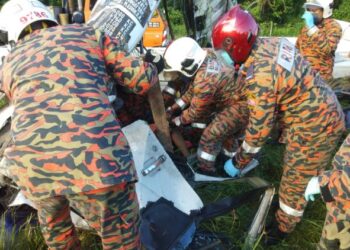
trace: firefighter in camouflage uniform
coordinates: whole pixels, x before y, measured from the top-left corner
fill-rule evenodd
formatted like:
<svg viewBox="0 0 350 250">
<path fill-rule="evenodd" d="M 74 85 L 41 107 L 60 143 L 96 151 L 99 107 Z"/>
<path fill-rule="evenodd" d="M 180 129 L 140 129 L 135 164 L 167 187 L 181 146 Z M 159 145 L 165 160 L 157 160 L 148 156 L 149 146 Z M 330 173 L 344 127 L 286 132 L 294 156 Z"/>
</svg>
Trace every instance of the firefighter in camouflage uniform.
<svg viewBox="0 0 350 250">
<path fill-rule="evenodd" d="M 231 158 L 233 153 L 234 139 L 234 134 L 242 130 L 245 126 L 247 118 L 246 102 L 241 99 L 242 87 L 234 82 L 235 70 L 231 64 L 231 59 L 212 50 L 204 50 L 191 38 L 185 37 L 176 40 L 168 47 L 164 54 L 165 66 L 164 70 L 166 74 L 171 74 L 184 77 L 191 79 L 190 85 L 187 91 L 181 96 L 171 108 L 172 112 L 179 109 L 183 110 L 180 115 L 173 118 L 173 123 L 178 126 L 191 124 L 197 126 L 203 126 L 204 130 L 199 143 L 197 154 L 199 170 L 209 174 L 215 174 L 215 160 L 221 150 Z M 204 128 L 203 124 L 210 124 Z"/>
<path fill-rule="evenodd" d="M 158 82 L 157 71 L 154 66 L 124 52 L 118 41 L 88 26 L 75 25 L 59 26 L 46 7 L 38 1 L 11 0 L 3 6 L 1 14 L 8 22 L 8 39 L 18 43 L 4 61 L 0 77 L 0 86 L 15 107 L 12 119 L 12 133 L 14 144 L 4 152 L 9 162 L 11 175 L 26 197 L 34 203 L 38 211 L 39 220 L 45 240 L 50 249 L 80 249 L 80 244 L 69 214 L 70 206 L 76 209 L 101 236 L 103 249 L 139 249 L 139 210 L 135 187 L 137 178 L 131 151 L 108 99 L 107 81 L 111 78 L 136 93 L 143 94 Z M 23 18 L 32 13 L 32 18 Z"/>
<path fill-rule="evenodd" d="M 310 180 L 305 192 L 305 196 L 306 200 L 314 200 L 313 195 L 321 193 L 323 199 L 326 203 L 328 212 L 327 213 L 321 239 L 318 248 L 323 250 L 330 249 L 339 250 L 350 249 L 350 136 L 349 134 L 336 154 L 332 162 L 333 170 L 325 171 L 319 177 L 314 177 Z"/>
<path fill-rule="evenodd" d="M 302 17 L 305 21 L 305 25 L 302 29 L 296 41 L 296 46 L 299 50 L 302 56 L 308 60 L 314 70 L 318 71 L 323 78 L 329 83 L 331 82 L 335 56 L 335 52 L 342 35 L 342 30 L 340 24 L 335 20 L 331 18 L 333 6 L 333 0 L 308 0 L 304 5 L 306 10 Z"/>
<path fill-rule="evenodd" d="M 212 35 L 214 48 L 227 50 L 235 62 L 243 63 L 243 72 L 246 72 L 245 78 L 246 94 L 249 112 L 249 119 L 245 134 L 245 139 L 234 157 L 226 162 L 224 167 L 226 172 L 231 176 L 237 176 L 259 151 L 267 139 L 274 125 L 278 124 L 282 128 L 287 142 L 284 156 L 283 173 L 279 190 L 279 208 L 276 213 L 276 219 L 269 231 L 265 244 L 275 244 L 293 231 L 296 225 L 301 219 L 307 203 L 303 195 L 309 180 L 324 170 L 339 139 L 344 131 L 344 115 L 335 95 L 319 74 L 312 70 L 309 64 L 288 40 L 277 38 L 258 39 L 258 25 L 252 16 L 246 11 L 242 10 L 239 6 L 235 6 L 218 21 L 214 27 Z"/>
</svg>

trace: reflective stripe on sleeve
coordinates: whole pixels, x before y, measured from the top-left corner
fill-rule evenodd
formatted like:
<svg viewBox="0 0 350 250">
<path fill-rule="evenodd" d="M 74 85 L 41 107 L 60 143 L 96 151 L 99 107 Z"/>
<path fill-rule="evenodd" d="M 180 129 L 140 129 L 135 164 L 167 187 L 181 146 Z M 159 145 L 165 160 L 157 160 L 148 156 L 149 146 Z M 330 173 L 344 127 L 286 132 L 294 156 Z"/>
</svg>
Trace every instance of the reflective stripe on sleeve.
<svg viewBox="0 0 350 250">
<path fill-rule="evenodd" d="M 209 161 L 214 162 L 216 159 L 216 155 L 213 155 L 203 151 L 199 149 L 198 148 L 197 155 L 197 156 L 207 161 Z"/>
<path fill-rule="evenodd" d="M 229 157 L 232 158 L 235 156 L 236 152 L 233 152 L 228 150 L 224 148 L 223 147 L 222 151 L 224 155 Z"/>
<path fill-rule="evenodd" d="M 242 145 L 242 147 L 246 153 L 250 153 L 253 154 L 258 153 L 261 148 L 262 147 L 255 147 L 249 146 L 246 142 L 245 140 Z"/>
<path fill-rule="evenodd" d="M 191 127 L 202 129 L 206 128 L 207 125 L 204 123 L 191 123 Z"/>
<path fill-rule="evenodd" d="M 298 210 L 295 209 L 290 207 L 291 206 L 288 206 L 282 202 L 281 201 L 280 199 L 279 203 L 280 209 L 286 213 L 286 214 L 296 217 L 302 217 L 304 212 L 302 209 L 302 211 Z"/>
<path fill-rule="evenodd" d="M 176 100 L 176 102 L 182 110 L 183 109 L 186 107 L 186 103 L 180 98 Z"/>
<path fill-rule="evenodd" d="M 174 96 L 176 92 L 175 89 L 168 86 L 167 85 L 164 89 L 164 91 L 168 93 L 169 94 Z"/>
</svg>

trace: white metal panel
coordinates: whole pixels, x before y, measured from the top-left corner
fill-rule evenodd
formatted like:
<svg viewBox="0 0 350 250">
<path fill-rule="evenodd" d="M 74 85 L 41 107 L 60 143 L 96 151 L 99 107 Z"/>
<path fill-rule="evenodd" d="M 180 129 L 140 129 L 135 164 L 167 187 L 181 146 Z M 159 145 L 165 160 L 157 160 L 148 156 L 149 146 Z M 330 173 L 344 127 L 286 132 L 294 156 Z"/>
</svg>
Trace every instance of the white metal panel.
<svg viewBox="0 0 350 250">
<path fill-rule="evenodd" d="M 141 208 L 146 206 L 147 202 L 151 201 L 155 201 L 162 197 L 173 202 L 175 207 L 188 214 L 192 210 L 201 208 L 204 205 L 200 198 L 184 178 L 178 170 L 158 140 L 147 124 L 143 121 L 139 120 L 128 126 L 123 129 L 131 148 L 133 155 L 139 179 L 136 185 L 137 193 L 140 205 Z M 151 158 L 157 159 L 160 155 L 166 155 L 166 161 L 160 165 L 159 169 L 145 176 L 143 176 L 141 172 L 144 167 L 144 164 Z"/>
</svg>

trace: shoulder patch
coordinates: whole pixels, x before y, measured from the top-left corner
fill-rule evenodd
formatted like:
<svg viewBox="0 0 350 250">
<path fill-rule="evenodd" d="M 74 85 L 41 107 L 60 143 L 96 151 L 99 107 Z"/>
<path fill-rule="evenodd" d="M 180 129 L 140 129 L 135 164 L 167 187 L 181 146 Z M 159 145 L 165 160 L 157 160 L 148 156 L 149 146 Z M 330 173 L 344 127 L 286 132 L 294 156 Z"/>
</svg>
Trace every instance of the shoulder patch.
<svg viewBox="0 0 350 250">
<path fill-rule="evenodd" d="M 212 73 L 216 74 L 220 72 L 221 70 L 221 66 L 217 61 L 217 60 L 209 58 L 207 61 L 207 65 L 206 70 L 207 73 Z"/>
<path fill-rule="evenodd" d="M 294 63 L 295 51 L 295 46 L 285 38 L 282 38 L 280 42 L 279 52 L 277 58 L 277 64 L 281 66 L 286 69 L 286 70 L 291 71 L 292 68 Z"/>
</svg>

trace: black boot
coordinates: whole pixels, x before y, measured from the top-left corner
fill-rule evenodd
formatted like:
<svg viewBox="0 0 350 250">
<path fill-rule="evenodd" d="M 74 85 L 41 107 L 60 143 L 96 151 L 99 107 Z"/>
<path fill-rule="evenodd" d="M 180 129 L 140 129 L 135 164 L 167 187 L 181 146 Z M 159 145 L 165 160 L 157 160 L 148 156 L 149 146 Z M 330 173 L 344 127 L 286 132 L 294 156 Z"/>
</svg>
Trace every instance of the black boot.
<svg viewBox="0 0 350 250">
<path fill-rule="evenodd" d="M 289 234 L 280 230 L 278 226 L 278 224 L 275 220 L 275 222 L 265 228 L 266 233 L 264 236 L 264 245 L 266 246 L 270 246 L 278 244 L 286 238 Z"/>
</svg>

